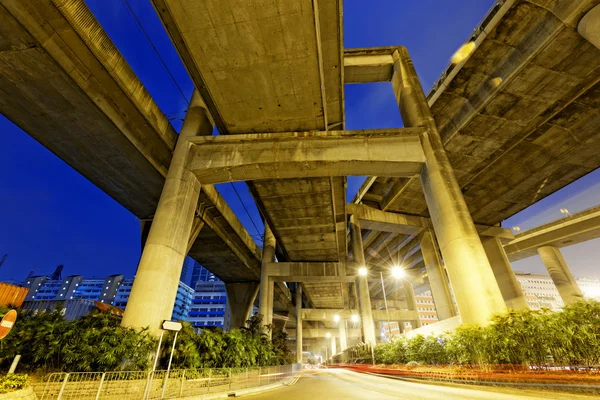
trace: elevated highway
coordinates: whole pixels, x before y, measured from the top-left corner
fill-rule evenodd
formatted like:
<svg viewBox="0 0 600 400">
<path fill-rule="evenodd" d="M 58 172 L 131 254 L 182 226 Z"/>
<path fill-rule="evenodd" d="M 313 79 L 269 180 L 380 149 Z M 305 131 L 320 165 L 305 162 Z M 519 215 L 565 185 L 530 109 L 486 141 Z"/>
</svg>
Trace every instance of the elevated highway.
<svg viewBox="0 0 600 400">
<path fill-rule="evenodd" d="M 178 136 L 167 119 L 88 9 L 83 1 L 3 1 L 0 6 L 0 112 L 68 164 L 143 221 L 152 222 Z M 257 282 L 260 278 L 261 251 L 213 185 L 205 185 L 199 198 L 197 216 L 200 229 L 190 244 L 190 255 L 225 282 Z M 278 288 L 278 309 L 289 309 L 289 290 Z"/>
</svg>

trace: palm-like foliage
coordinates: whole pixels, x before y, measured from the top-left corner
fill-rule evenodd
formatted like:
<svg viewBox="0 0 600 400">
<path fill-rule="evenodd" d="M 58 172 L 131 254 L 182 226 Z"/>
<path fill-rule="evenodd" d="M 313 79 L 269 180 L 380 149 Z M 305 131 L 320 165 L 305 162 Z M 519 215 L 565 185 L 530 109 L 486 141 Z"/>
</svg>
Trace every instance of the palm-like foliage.
<svg viewBox="0 0 600 400">
<path fill-rule="evenodd" d="M 477 365 L 485 368 L 494 364 L 508 364 L 517 366 L 542 365 L 551 361 L 555 364 L 564 365 L 600 365 L 600 303 L 596 301 L 584 301 L 567 306 L 560 312 L 551 312 L 547 310 L 529 310 L 519 311 L 511 310 L 506 314 L 495 316 L 489 326 L 462 326 L 450 334 L 426 337 L 419 335 L 409 339 L 400 338 L 376 347 L 375 354 L 377 362 L 389 364 L 404 364 L 410 362 L 433 365 L 442 364 Z"/>
</svg>

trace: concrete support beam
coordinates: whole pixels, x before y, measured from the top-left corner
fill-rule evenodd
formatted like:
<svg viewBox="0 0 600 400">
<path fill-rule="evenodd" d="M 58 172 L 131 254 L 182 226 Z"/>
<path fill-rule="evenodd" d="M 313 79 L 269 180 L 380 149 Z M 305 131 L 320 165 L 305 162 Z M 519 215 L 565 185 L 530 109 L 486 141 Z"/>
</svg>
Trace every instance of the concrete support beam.
<svg viewBox="0 0 600 400">
<path fill-rule="evenodd" d="M 419 176 L 434 228 L 452 285 L 457 304 L 464 323 L 487 324 L 494 314 L 506 312 L 506 306 L 460 188 L 445 150 L 434 119 L 430 110 L 408 51 L 403 47 L 393 52 L 394 69 L 392 84 L 404 124 L 409 127 L 427 127 L 427 132 L 420 136 L 427 163 Z"/>
<path fill-rule="evenodd" d="M 425 229 L 429 229 L 433 228 L 433 224 L 430 218 L 416 216 L 383 211 L 361 204 L 351 203 L 347 205 L 347 214 L 352 215 L 356 215 L 360 221 L 362 229 L 368 229 L 373 231 L 399 233 L 407 235 L 416 235 Z M 475 227 L 480 237 L 497 237 L 506 242 L 514 239 L 514 235 L 510 229 L 494 226 L 480 225 L 476 223 Z"/>
<path fill-rule="evenodd" d="M 328 333 L 333 337 L 339 337 L 339 329 L 335 328 L 303 328 L 302 335 L 304 339 L 322 339 L 326 338 Z M 347 338 L 361 338 L 361 330 L 357 328 L 347 329 Z M 296 338 L 297 336 L 296 329 L 292 328 L 286 328 L 286 332 L 290 338 Z"/>
<path fill-rule="evenodd" d="M 188 254 L 202 229 L 205 223 L 198 215 L 194 219 L 188 242 L 186 254 Z"/>
<path fill-rule="evenodd" d="M 367 276 L 357 275 L 356 280 L 356 284 L 358 291 L 358 298 L 364 341 L 375 346 L 376 340 L 373 317 L 372 314 L 368 281 Z M 355 263 L 358 268 L 366 266 L 363 249 L 361 228 L 358 219 L 354 216 L 350 216 L 350 227 L 352 250 Z"/>
<path fill-rule="evenodd" d="M 414 328 L 419 328 L 421 325 L 420 319 L 418 315 L 418 310 L 413 285 L 409 281 L 405 280 L 403 283 L 403 287 L 404 295 L 408 310 L 416 313 L 416 318 L 411 320 L 410 321 Z"/>
<path fill-rule="evenodd" d="M 276 242 L 273 233 L 268 224 L 265 224 L 262 258 L 261 273 L 259 308 L 259 312 L 263 318 L 263 324 L 266 326 L 272 324 L 273 308 L 274 286 L 273 282 L 269 277 L 266 265 L 275 261 L 275 254 Z"/>
<path fill-rule="evenodd" d="M 592 44 L 600 50 L 600 5 L 597 5 L 589 11 L 587 13 L 580 21 L 578 25 L 578 33 L 582 36 Z"/>
<path fill-rule="evenodd" d="M 390 232 L 399 233 L 407 235 L 415 235 L 429 226 L 429 222 L 427 218 L 387 212 L 383 211 L 361 204 L 355 204 L 351 203 L 346 205 L 347 214 L 356 216 L 360 220 L 361 228 L 366 229 L 383 232 Z"/>
<path fill-rule="evenodd" d="M 253 305 L 259 290 L 259 283 L 255 282 L 249 282 L 245 283 L 226 283 L 225 286 L 227 294 L 227 310 L 229 317 L 229 319 L 226 324 L 227 330 L 238 329 L 244 326 L 249 318 Z"/>
<path fill-rule="evenodd" d="M 332 335 L 330 339 L 331 339 L 331 357 L 332 357 L 337 354 L 336 337 L 337 336 Z"/>
<path fill-rule="evenodd" d="M 284 282 L 354 282 L 355 276 L 345 276 L 345 263 L 325 262 L 285 262 L 277 263 L 273 262 L 266 264 L 266 273 L 273 281 Z"/>
<path fill-rule="evenodd" d="M 584 299 L 583 294 L 574 278 L 559 249 L 555 247 L 547 246 L 538 248 L 538 252 L 562 299 L 565 305 L 568 305 Z"/>
<path fill-rule="evenodd" d="M 348 347 L 347 344 L 346 322 L 346 320 L 341 320 L 338 322 L 338 326 L 340 345 L 340 351 L 342 352 Z"/>
<path fill-rule="evenodd" d="M 507 308 L 518 310 L 527 309 L 529 308 L 526 301 L 524 293 L 516 277 L 502 245 L 501 241 L 497 238 L 491 238 L 483 242 L 483 245 L 495 276 Z"/>
<path fill-rule="evenodd" d="M 123 326 L 138 328 L 148 327 L 153 334 L 158 334 L 162 321 L 170 319 L 178 288 L 179 279 L 189 240 L 200 190 L 200 183 L 187 167 L 187 162 L 191 146 L 187 139 L 200 134 L 211 134 L 212 126 L 206 106 L 196 90 L 192 98 L 173 156 L 151 228 L 139 264 L 129 300 L 122 322 Z"/>
<path fill-rule="evenodd" d="M 302 363 L 302 356 L 303 346 L 302 342 L 303 334 L 302 330 L 303 326 L 302 313 L 302 289 L 301 285 L 297 285 L 296 292 L 296 332 L 297 330 L 296 338 L 296 357 L 297 363 Z"/>
<path fill-rule="evenodd" d="M 335 322 L 335 316 L 338 315 L 341 321 L 351 319 L 352 315 L 359 315 L 359 311 L 351 309 L 302 309 L 302 320 L 306 321 Z M 373 321 L 387 321 L 389 316 L 389 320 L 394 321 L 411 321 L 418 317 L 418 312 L 415 310 L 372 310 Z"/>
<path fill-rule="evenodd" d="M 442 264 L 442 259 L 434 239 L 433 233 L 430 229 L 422 233 L 420 237 L 420 246 L 427 273 L 430 288 L 434 301 L 439 321 L 440 320 L 448 319 L 456 315 L 446 273 Z"/>
<path fill-rule="evenodd" d="M 224 182 L 356 175 L 371 175 L 397 177 L 412 177 L 419 173 L 425 160 L 418 136 L 424 130 L 420 128 L 357 131 L 299 132 L 271 134 L 256 134 L 198 137 L 189 140 L 193 145 L 193 156 L 190 162 L 190 168 L 204 185 Z"/>
<path fill-rule="evenodd" d="M 394 62 L 392 56 L 393 48 L 387 47 L 381 47 L 383 48 L 345 49 L 344 54 L 344 79 L 345 83 L 365 83 L 390 81 L 392 77 Z"/>
</svg>

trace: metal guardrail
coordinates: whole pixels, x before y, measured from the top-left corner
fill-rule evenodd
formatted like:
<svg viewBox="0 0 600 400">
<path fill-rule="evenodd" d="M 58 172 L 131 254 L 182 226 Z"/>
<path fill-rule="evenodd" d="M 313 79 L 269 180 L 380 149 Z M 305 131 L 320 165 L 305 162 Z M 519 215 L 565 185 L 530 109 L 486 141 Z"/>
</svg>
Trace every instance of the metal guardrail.
<svg viewBox="0 0 600 400">
<path fill-rule="evenodd" d="M 214 393 L 225 392 L 268 385 L 279 382 L 292 377 L 299 368 L 296 364 L 280 366 L 248 368 L 224 368 L 220 369 L 140 371 L 88 372 L 56 373 L 51 374 L 45 383 L 34 385 L 34 390 L 40 400 L 137 400 L 170 399 Z"/>
</svg>

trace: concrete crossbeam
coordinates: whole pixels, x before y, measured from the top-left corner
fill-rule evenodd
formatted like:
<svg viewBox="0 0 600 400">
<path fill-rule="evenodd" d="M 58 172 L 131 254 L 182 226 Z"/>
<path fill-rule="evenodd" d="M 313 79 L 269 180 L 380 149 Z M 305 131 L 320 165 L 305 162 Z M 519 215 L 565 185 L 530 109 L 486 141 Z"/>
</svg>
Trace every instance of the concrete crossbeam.
<svg viewBox="0 0 600 400">
<path fill-rule="evenodd" d="M 345 83 L 365 83 L 391 81 L 393 70 L 394 61 L 392 55 L 395 48 L 391 47 L 380 47 L 378 48 L 368 48 L 345 49 L 344 54 L 344 77 Z"/>
<path fill-rule="evenodd" d="M 412 177 L 419 173 L 425 160 L 421 146 L 419 135 L 425 131 L 421 128 L 402 129 L 394 129 L 359 131 L 298 132 L 272 134 L 253 134 L 199 137 L 191 138 L 193 156 L 189 166 L 201 183 L 205 184 L 240 181 L 357 175 L 371 175 L 395 177 Z"/>
<path fill-rule="evenodd" d="M 359 315 L 359 311 L 350 309 L 302 309 L 302 321 L 310 321 L 333 322 L 335 315 L 339 316 L 341 320 L 350 319 L 354 315 Z M 376 321 L 388 321 L 388 317 L 390 321 L 410 321 L 418 318 L 418 312 L 409 310 L 389 310 L 389 316 L 387 310 L 372 310 L 373 320 Z"/>
<path fill-rule="evenodd" d="M 343 334 L 340 334 L 340 329 L 338 328 L 329 329 L 311 328 L 302 328 L 302 339 L 309 339 L 326 338 L 328 333 L 332 338 L 344 338 Z M 351 329 L 346 329 L 345 333 L 347 338 L 360 338 L 361 334 L 361 330 L 357 328 Z M 296 329 L 292 328 L 286 328 L 286 332 L 289 338 L 296 338 Z"/>
<path fill-rule="evenodd" d="M 361 228 L 377 231 L 386 232 L 400 233 L 408 235 L 415 235 L 426 229 L 432 229 L 433 225 L 430 218 L 383 211 L 361 204 L 350 203 L 346 206 L 348 215 L 356 215 L 361 223 Z M 514 239 L 514 235 L 510 229 L 494 226 L 480 225 L 476 223 L 475 227 L 479 235 L 483 237 L 496 237 L 505 242 Z"/>
<path fill-rule="evenodd" d="M 354 282 L 355 276 L 345 276 L 345 264 L 332 262 L 270 262 L 265 265 L 266 273 L 273 281 L 298 282 Z"/>
</svg>

